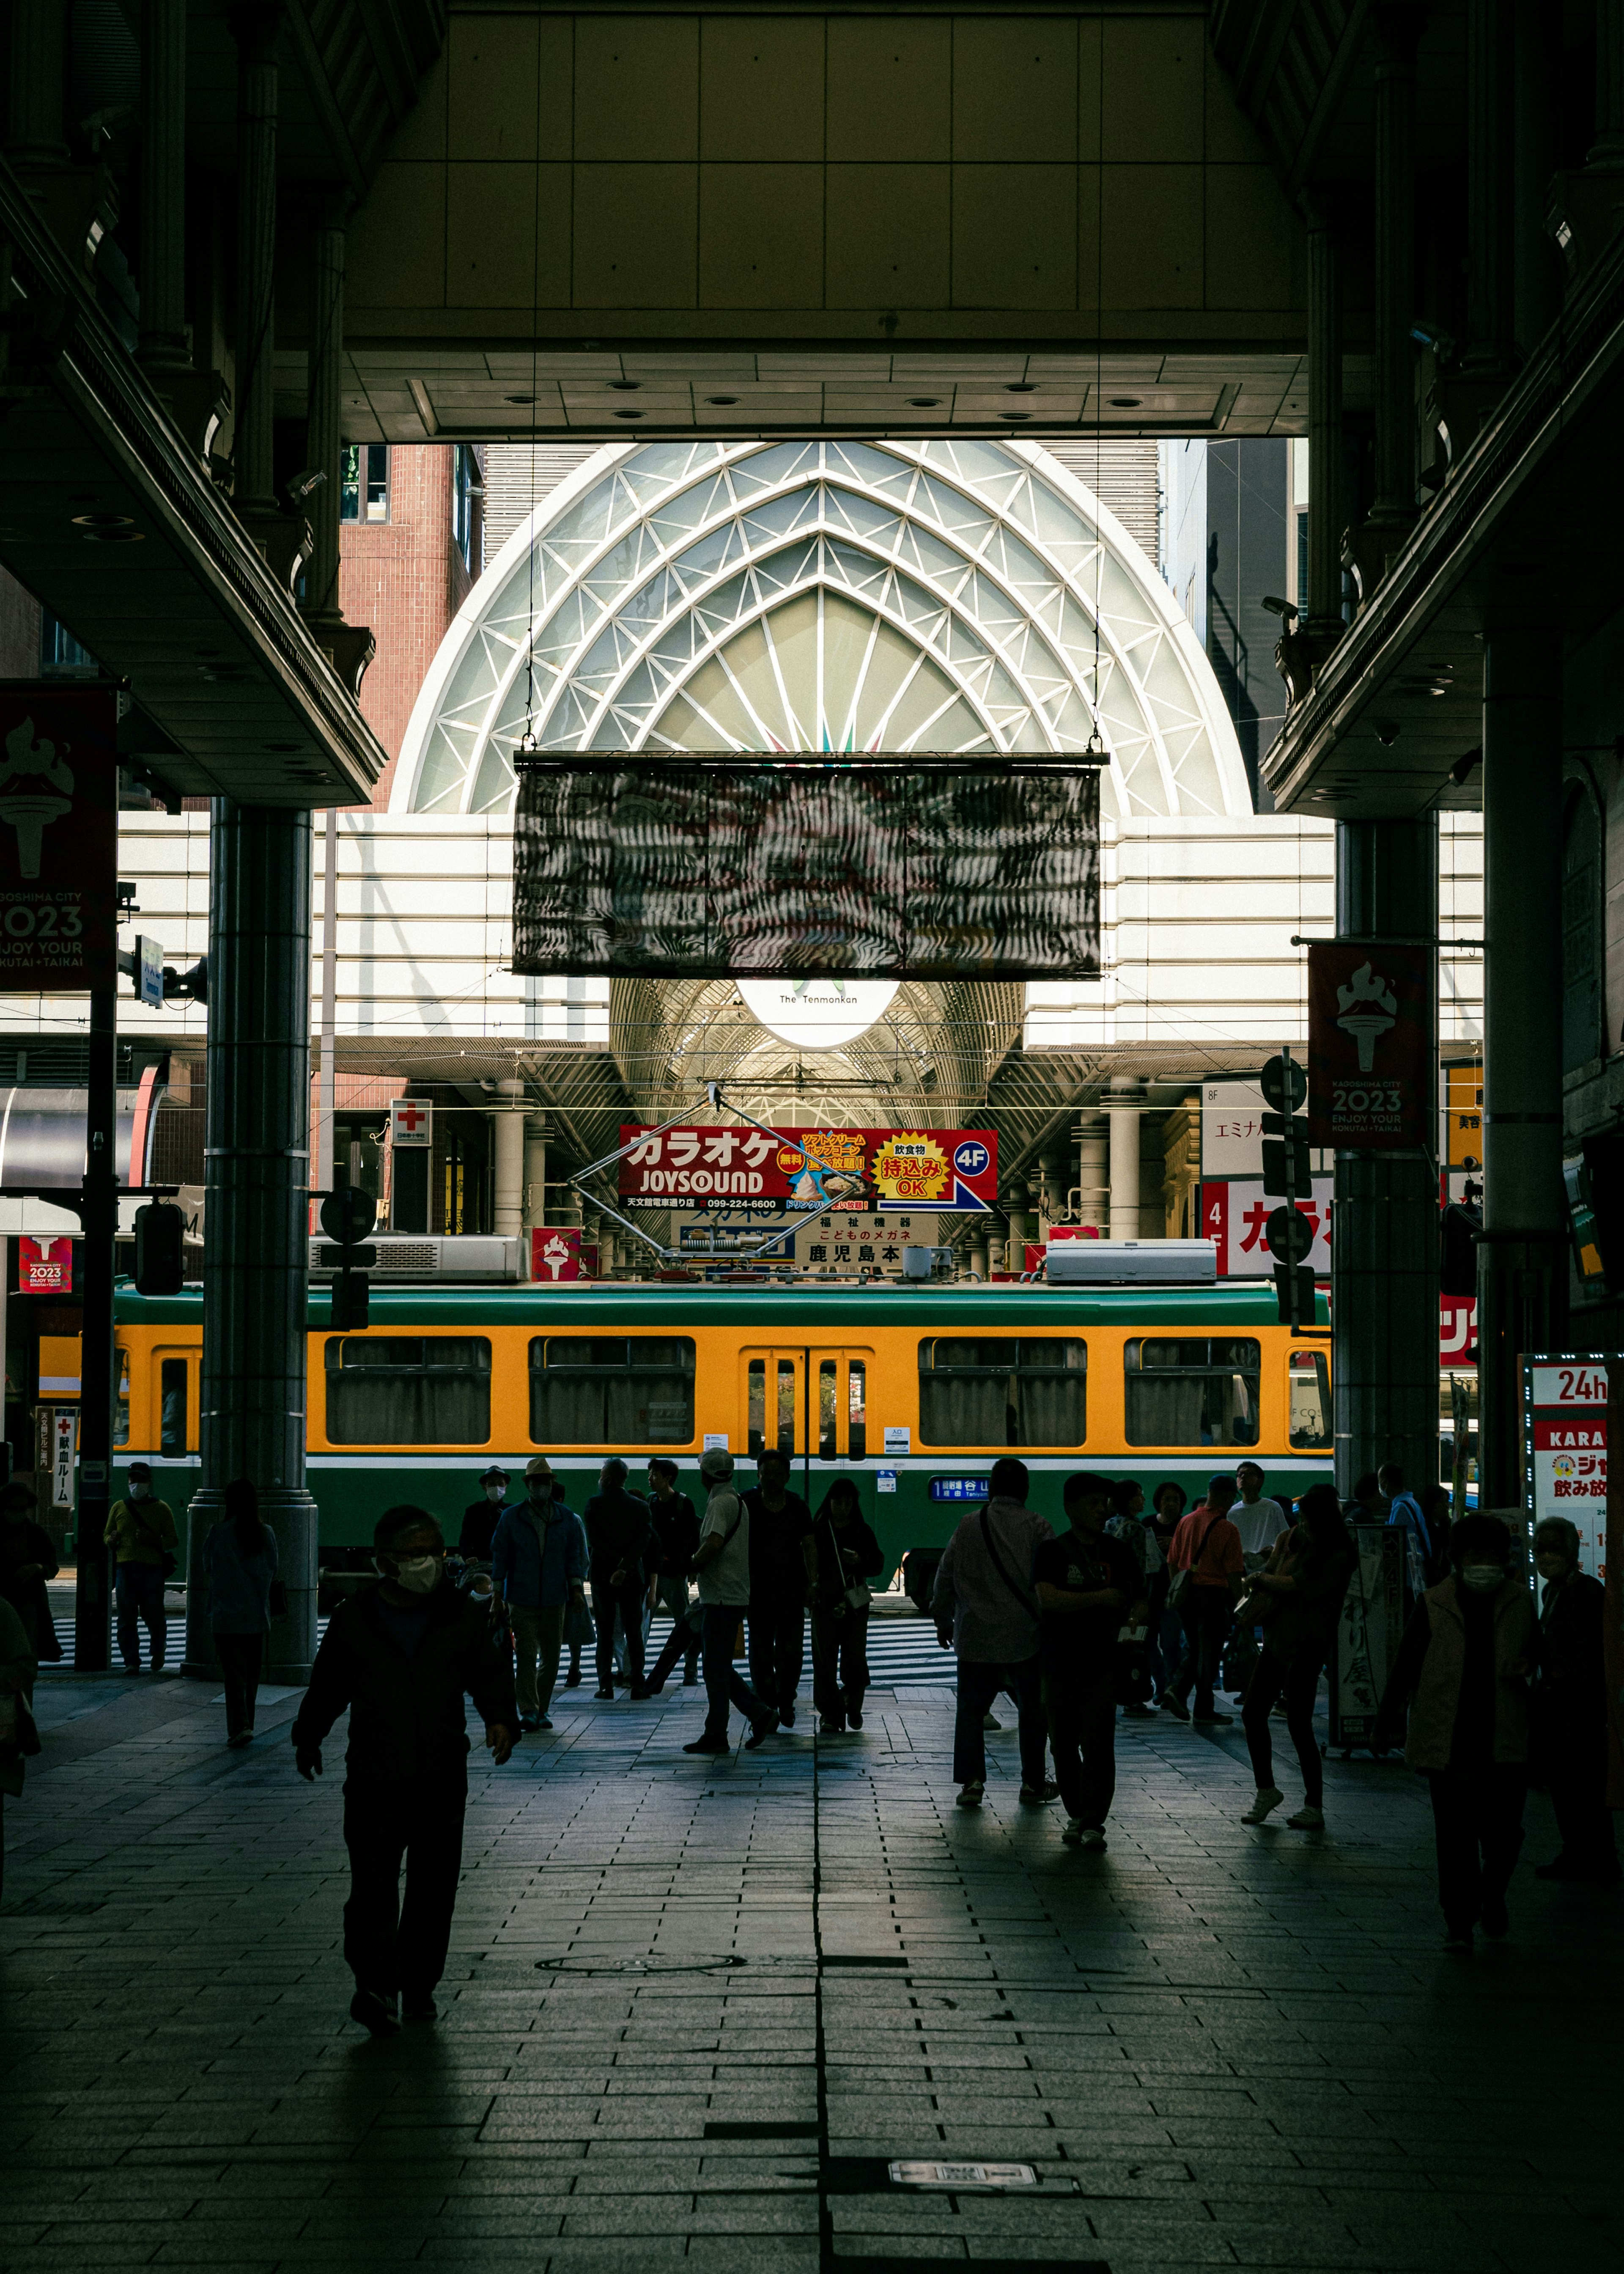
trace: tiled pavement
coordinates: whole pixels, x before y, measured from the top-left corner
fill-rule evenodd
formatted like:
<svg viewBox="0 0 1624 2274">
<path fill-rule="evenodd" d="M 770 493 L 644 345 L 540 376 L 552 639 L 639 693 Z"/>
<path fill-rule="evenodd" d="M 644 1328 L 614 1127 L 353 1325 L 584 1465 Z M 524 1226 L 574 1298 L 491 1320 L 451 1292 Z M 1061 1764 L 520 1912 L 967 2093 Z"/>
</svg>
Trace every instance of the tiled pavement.
<svg viewBox="0 0 1624 2274">
<path fill-rule="evenodd" d="M 49 1676 L 41 1685 L 48 1751 L 6 1814 L 9 1883 L 1 1925 L 0 2264 L 10 2274 L 122 2267 L 646 2270 L 936 2260 L 1107 2265 L 1116 2274 L 1226 2267 L 1577 2273 L 1624 2267 L 1619 2183 L 1618 1902 L 1517 1877 L 1512 1942 L 1464 1964 L 1440 1954 L 1424 1796 L 1398 1767 L 1332 1760 L 1325 1837 L 1240 1826 L 1250 1787 L 1238 1734 L 1124 1723 L 1110 1849 L 1098 1857 L 1061 1849 L 1057 1813 L 1019 1807 L 1011 1732 L 992 1738 L 989 1803 L 978 1816 L 953 1810 L 946 1692 L 876 1692 L 863 1735 L 816 1743 L 808 1729 L 716 1764 L 680 1753 L 700 1717 L 692 1691 L 649 1706 L 576 1702 L 502 1772 L 476 1755 L 464 1877 L 441 2021 L 375 2044 L 346 2020 L 338 1746 L 320 1787 L 297 1782 L 285 1742 L 291 1698 L 267 1704 L 255 1751 L 225 1753 L 211 1687 Z M 895 2157 L 1026 2160 L 1041 2177 L 1036 2191 L 916 2193 L 886 2176 Z M 1533 1802 L 1529 1859 L 1551 1852 L 1548 1810 Z"/>
</svg>

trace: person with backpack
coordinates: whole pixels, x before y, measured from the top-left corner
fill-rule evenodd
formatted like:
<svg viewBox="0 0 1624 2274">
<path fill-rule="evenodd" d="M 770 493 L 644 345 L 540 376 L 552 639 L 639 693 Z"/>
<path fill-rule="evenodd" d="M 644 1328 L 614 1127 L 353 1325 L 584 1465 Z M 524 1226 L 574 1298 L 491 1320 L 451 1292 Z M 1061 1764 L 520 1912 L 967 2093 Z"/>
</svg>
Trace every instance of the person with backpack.
<svg viewBox="0 0 1624 2274">
<path fill-rule="evenodd" d="M 1019 1459 L 1004 1456 L 991 1467 L 989 1500 L 966 1515 L 950 1539 L 938 1567 L 930 1605 L 941 1646 L 954 1650 L 959 1663 L 952 1772 L 960 1808 L 978 1808 L 984 1798 L 986 1770 L 984 1719 L 1000 1689 L 1008 1688 L 1017 1702 L 1022 1803 L 1043 1806 L 1059 1796 L 1059 1786 L 1047 1780 L 1047 1729 L 1042 1700 L 1039 1607 L 1030 1579 L 1038 1547 L 1055 1537 L 1050 1524 L 1027 1509 L 1028 1471 Z"/>
<path fill-rule="evenodd" d="M 730 1704 L 738 1707 L 751 1725 L 745 1750 L 756 1750 L 779 1726 L 779 1713 L 748 1688 L 734 1665 L 734 1638 L 750 1602 L 749 1510 L 733 1486 L 733 1456 L 714 1446 L 703 1453 L 699 1469 L 709 1495 L 694 1564 L 700 1598 L 703 1605 L 703 1675 L 707 1697 L 707 1718 L 700 1737 L 682 1748 L 688 1754 L 726 1754 L 730 1750 L 727 1731 Z"/>
<path fill-rule="evenodd" d="M 274 1532 L 260 1517 L 256 1487 L 249 1480 L 238 1479 L 228 1483 L 223 1493 L 223 1515 L 211 1528 L 204 1542 L 202 1562 L 210 1623 L 223 1682 L 229 1748 L 239 1749 L 252 1743 L 265 1638 L 269 1633 L 279 1559 Z"/>
<path fill-rule="evenodd" d="M 163 1672 L 168 1630 L 163 1591 L 167 1578 L 176 1570 L 177 1534 L 174 1513 L 167 1502 L 154 1497 L 150 1465 L 134 1460 L 128 1468 L 129 1495 L 112 1504 L 104 1532 L 117 1563 L 117 1637 L 122 1661 L 127 1674 L 140 1673 L 140 1623 L 147 1627 L 152 1673 Z"/>
<path fill-rule="evenodd" d="M 538 1456 L 526 1465 L 526 1498 L 523 1505 L 504 1509 L 491 1540 L 492 1581 L 503 1604 L 514 1642 L 518 1727 L 526 1734 L 553 1728 L 548 1712 L 558 1674 L 567 1608 L 583 1609 L 589 1561 L 586 1533 L 581 1519 L 565 1502 L 545 1457 Z"/>
<path fill-rule="evenodd" d="M 1276 1541 L 1267 1568 L 1252 1580 L 1252 1614 L 1262 1625 L 1262 1647 L 1245 1690 L 1242 1717 L 1256 1785 L 1256 1796 L 1243 1822 L 1260 1825 L 1285 1798 L 1274 1781 L 1269 1715 L 1283 1694 L 1289 1731 L 1305 1786 L 1303 1807 L 1285 1820 L 1293 1829 L 1323 1828 L 1323 1770 L 1313 1728 L 1314 1702 L 1357 1556 L 1334 1486 L 1325 1482 L 1312 1487 L 1300 1499 L 1296 1526 Z"/>
<path fill-rule="evenodd" d="M 1184 1656 L 1177 1674 L 1158 1701 L 1162 1710 L 1180 1720 L 1192 1720 L 1188 1701 L 1194 1685 L 1194 1721 L 1199 1726 L 1228 1726 L 1233 1717 L 1216 1712 L 1214 1687 L 1244 1575 L 1244 1555 L 1240 1532 L 1227 1515 L 1237 1491 L 1233 1472 L 1212 1476 L 1206 1498 L 1180 1520 L 1169 1547 L 1169 1602 L 1181 1614 L 1186 1638 Z"/>
<path fill-rule="evenodd" d="M 866 1582 L 880 1573 L 885 1558 L 876 1535 L 862 1517 L 855 1483 L 848 1477 L 837 1478 L 819 1509 L 809 1540 L 816 1562 L 811 1592 L 814 1705 L 823 1736 L 862 1729 L 862 1704 L 869 1681 L 866 1648 L 870 1592 Z"/>
<path fill-rule="evenodd" d="M 1140 1627 L 1148 1614 L 1147 1587 L 1139 1559 L 1129 1544 L 1106 1531 L 1113 1498 L 1109 1480 L 1083 1472 L 1067 1479 L 1064 1497 L 1071 1530 L 1037 1547 L 1033 1562 L 1034 1589 L 1040 1609 L 1043 1696 L 1057 1780 L 1067 1818 L 1060 1837 L 1066 1844 L 1095 1849 L 1106 1845 L 1105 1824 L 1114 1794 L 1118 1640 L 1122 1626 Z"/>
</svg>

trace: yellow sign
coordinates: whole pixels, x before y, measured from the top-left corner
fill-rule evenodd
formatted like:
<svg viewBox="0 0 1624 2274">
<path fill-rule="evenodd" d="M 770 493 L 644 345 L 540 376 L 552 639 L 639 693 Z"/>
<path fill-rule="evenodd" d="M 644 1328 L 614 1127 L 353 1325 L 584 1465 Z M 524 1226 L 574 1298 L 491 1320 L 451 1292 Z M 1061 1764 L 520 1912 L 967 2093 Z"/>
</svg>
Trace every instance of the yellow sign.
<svg viewBox="0 0 1624 2274">
<path fill-rule="evenodd" d="M 924 1133 L 896 1132 L 876 1150 L 872 1167 L 873 1178 L 883 1197 L 891 1200 L 921 1201 L 946 1198 L 950 1190 L 950 1168 L 941 1146 Z"/>
<path fill-rule="evenodd" d="M 1446 1067 L 1447 1142 L 1447 1157 L 1449 1167 L 1476 1171 L 1481 1168 L 1483 1155 L 1482 1118 L 1483 1096 L 1481 1064 L 1476 1063 Z"/>
</svg>

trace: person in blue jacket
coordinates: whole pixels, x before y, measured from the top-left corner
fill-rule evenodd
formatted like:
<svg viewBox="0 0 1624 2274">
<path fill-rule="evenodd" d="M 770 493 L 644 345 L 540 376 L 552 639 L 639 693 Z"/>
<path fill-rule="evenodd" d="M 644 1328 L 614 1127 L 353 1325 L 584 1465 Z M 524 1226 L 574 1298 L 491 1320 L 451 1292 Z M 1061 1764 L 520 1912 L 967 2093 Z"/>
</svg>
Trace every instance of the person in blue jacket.
<svg viewBox="0 0 1624 2274">
<path fill-rule="evenodd" d="M 504 1603 L 515 1642 L 515 1685 L 521 1729 L 529 1733 L 553 1728 L 548 1711 L 558 1671 L 566 1609 L 583 1608 L 589 1559 L 585 1530 L 580 1517 L 566 1505 L 545 1457 L 536 1457 L 527 1465 L 525 1502 L 504 1510 L 496 1525 L 491 1545 L 492 1584 Z"/>
</svg>

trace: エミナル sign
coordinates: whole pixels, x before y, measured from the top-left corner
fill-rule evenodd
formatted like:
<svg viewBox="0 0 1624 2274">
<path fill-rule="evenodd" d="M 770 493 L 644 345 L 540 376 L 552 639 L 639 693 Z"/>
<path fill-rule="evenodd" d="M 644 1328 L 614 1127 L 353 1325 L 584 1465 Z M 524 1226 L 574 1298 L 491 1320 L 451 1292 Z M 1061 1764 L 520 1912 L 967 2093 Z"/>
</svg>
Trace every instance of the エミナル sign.
<svg viewBox="0 0 1624 2274">
<path fill-rule="evenodd" d="M 1347 1149 L 1407 1148 L 1432 1144 L 1432 955 L 1425 948 L 1318 940 L 1309 949 L 1309 1143 Z"/>
<path fill-rule="evenodd" d="M 0 991 L 85 991 L 117 984 L 117 691 L 110 688 L 23 684 L 0 682 Z"/>
</svg>

